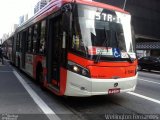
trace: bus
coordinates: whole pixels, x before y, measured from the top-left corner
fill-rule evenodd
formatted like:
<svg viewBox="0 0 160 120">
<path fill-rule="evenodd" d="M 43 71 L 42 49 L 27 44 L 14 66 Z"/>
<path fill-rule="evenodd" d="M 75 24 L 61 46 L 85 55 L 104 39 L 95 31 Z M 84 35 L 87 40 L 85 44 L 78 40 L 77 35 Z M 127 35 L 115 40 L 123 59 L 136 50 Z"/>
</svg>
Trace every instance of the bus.
<svg viewBox="0 0 160 120">
<path fill-rule="evenodd" d="M 11 34 L 9 38 L 6 39 L 8 40 L 6 40 L 2 43 L 1 47 L 3 51 L 3 57 L 5 57 L 7 59 L 12 60 L 12 43 L 14 36 L 13 38 L 13 34 L 12 36 Z"/>
<path fill-rule="evenodd" d="M 31 18 L 17 28 L 12 39 L 12 63 L 21 70 L 25 72 L 39 83 L 41 87 L 46 88 L 55 94 L 61 96 L 77 96 L 81 97 L 84 96 L 103 95 L 127 92 L 135 90 L 137 82 L 137 60 L 135 52 L 135 45 L 134 34 L 131 23 L 131 15 L 122 9 L 109 5 L 89 0 L 53 0 L 49 3 Z"/>
</svg>

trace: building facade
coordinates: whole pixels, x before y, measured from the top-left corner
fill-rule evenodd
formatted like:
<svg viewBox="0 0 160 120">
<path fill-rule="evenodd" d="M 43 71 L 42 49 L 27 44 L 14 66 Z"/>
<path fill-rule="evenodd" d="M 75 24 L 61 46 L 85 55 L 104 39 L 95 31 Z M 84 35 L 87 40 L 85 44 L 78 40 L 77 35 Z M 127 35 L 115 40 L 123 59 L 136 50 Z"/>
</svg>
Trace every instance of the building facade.
<svg viewBox="0 0 160 120">
<path fill-rule="evenodd" d="M 19 17 L 19 25 L 23 24 L 24 22 L 28 20 L 28 14 L 25 14 Z"/>
<path fill-rule="evenodd" d="M 34 9 L 34 15 L 36 13 L 41 9 L 49 2 L 52 0 L 40 0 L 36 5 Z"/>
</svg>

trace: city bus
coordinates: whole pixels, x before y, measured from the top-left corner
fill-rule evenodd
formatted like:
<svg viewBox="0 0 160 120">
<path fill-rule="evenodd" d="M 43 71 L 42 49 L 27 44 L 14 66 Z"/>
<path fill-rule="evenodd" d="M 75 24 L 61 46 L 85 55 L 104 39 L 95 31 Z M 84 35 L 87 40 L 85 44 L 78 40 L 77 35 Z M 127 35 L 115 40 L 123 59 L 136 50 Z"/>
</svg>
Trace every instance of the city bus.
<svg viewBox="0 0 160 120">
<path fill-rule="evenodd" d="M 81 97 L 85 96 L 102 95 L 121 93 L 135 90 L 137 82 L 137 61 L 135 53 L 135 48 L 134 33 L 131 26 L 131 15 L 122 9 L 109 5 L 89 0 L 53 0 L 49 3 L 31 18 L 17 28 L 14 34 L 14 38 L 12 41 L 12 63 L 18 68 L 23 71 L 34 79 L 39 82 L 40 86 L 49 90 L 55 94 L 61 96 L 77 96 Z"/>
<path fill-rule="evenodd" d="M 12 42 L 14 38 L 13 35 L 9 35 L 11 36 L 8 38 L 3 42 L 1 46 L 3 51 L 3 57 L 5 57 L 7 59 L 12 60 Z"/>
</svg>

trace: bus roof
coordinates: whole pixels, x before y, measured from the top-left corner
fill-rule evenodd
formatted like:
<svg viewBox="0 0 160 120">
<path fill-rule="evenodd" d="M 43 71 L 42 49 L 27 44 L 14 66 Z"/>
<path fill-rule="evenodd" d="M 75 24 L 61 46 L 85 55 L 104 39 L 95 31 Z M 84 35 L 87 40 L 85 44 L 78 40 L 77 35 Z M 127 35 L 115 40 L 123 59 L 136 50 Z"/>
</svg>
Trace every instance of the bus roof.
<svg viewBox="0 0 160 120">
<path fill-rule="evenodd" d="M 98 2 L 97 2 L 90 0 L 52 0 L 44 7 L 31 18 L 27 21 L 21 25 L 17 28 L 16 32 L 18 32 L 35 23 L 38 21 L 42 20 L 43 19 L 56 11 L 59 10 L 61 6 L 67 3 L 75 3 L 73 2 L 78 3 L 92 6 L 99 7 L 115 11 L 118 11 L 124 13 L 129 14 L 129 13 L 120 8 L 106 4 Z"/>
<path fill-rule="evenodd" d="M 110 5 L 104 3 L 92 1 L 93 0 L 74 0 L 78 3 L 84 4 L 92 6 L 99 7 L 107 9 L 121 12 L 125 13 L 129 13 L 120 8 Z"/>
</svg>

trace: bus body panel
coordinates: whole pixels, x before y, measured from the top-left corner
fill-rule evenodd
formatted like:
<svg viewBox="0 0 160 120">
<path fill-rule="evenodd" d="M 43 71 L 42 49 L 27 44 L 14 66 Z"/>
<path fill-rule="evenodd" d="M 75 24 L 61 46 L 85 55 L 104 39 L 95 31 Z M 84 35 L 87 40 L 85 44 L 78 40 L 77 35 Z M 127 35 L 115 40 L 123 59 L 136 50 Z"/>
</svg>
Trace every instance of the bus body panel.
<svg viewBox="0 0 160 120">
<path fill-rule="evenodd" d="M 64 94 L 66 90 L 67 76 L 67 69 L 66 69 L 62 67 L 60 69 L 60 95 L 64 95 Z"/>
<path fill-rule="evenodd" d="M 67 73 L 67 79 L 65 95 L 70 96 L 85 96 L 100 95 L 104 95 L 108 94 L 109 89 L 120 89 L 120 93 L 132 91 L 134 91 L 137 83 L 137 71 L 136 73 L 137 66 L 137 62 L 135 59 L 134 63 L 130 63 L 126 61 L 122 62 L 109 61 L 105 61 L 97 63 L 94 63 L 94 61 L 85 59 L 85 58 L 80 57 L 71 53 L 69 53 L 68 56 L 68 60 L 73 62 L 88 69 L 91 75 L 91 78 L 85 77 L 76 73 L 72 72 L 68 70 Z M 114 84 L 118 84 L 118 86 L 114 88 Z"/>
<path fill-rule="evenodd" d="M 39 63 L 42 67 L 43 75 L 44 78 L 46 75 L 46 57 L 45 57 L 42 55 L 36 55 L 34 56 L 33 67 L 33 76 L 36 80 L 36 70 L 38 66 Z"/>
<path fill-rule="evenodd" d="M 17 53 L 17 60 L 19 56 L 20 60 L 21 61 L 19 61 L 21 65 L 20 64 L 20 69 L 26 73 L 26 74 L 35 79 L 36 79 L 36 69 L 39 62 L 42 66 L 43 71 L 43 75 L 45 78 L 47 73 L 46 68 L 46 58 L 42 55 L 35 55 L 30 53 L 26 53 L 25 56 L 25 68 L 22 68 L 22 61 L 21 57 L 22 58 L 20 54 L 22 53 Z M 18 62 L 16 62 L 16 66 L 18 67 Z"/>
<path fill-rule="evenodd" d="M 48 79 L 47 78 L 47 74 L 48 72 L 46 60 L 47 56 L 44 54 L 45 55 L 41 55 L 34 53 L 25 53 L 25 67 L 23 70 L 22 65 L 22 57 L 21 52 L 14 52 L 16 61 L 14 64 L 30 76 L 35 79 L 36 79 L 37 69 L 38 64 L 42 64 L 43 73 L 44 87 L 45 87 L 57 95 L 78 96 L 104 95 L 108 94 L 108 89 L 119 88 L 121 92 L 125 92 L 132 91 L 135 89 L 137 81 L 137 75 L 136 71 L 137 65 L 137 60 L 136 60 L 132 63 L 131 63 L 127 61 L 101 61 L 97 63 L 90 59 L 85 58 L 75 54 L 69 53 L 67 55 L 67 60 L 75 63 L 89 70 L 90 72 L 90 77 L 85 77 L 67 70 L 67 65 L 66 68 L 60 66 L 60 83 L 56 83 L 56 81 L 52 79 L 50 83 Z M 53 0 L 48 4 L 32 18 L 17 28 L 15 34 L 20 34 L 18 33 L 38 22 L 44 19 L 47 21 L 49 16 L 57 12 L 65 4 L 74 2 L 79 4 L 83 4 L 91 6 L 99 7 L 107 9 L 114 11 L 123 12 L 121 13 L 129 14 L 129 13 L 119 8 L 101 3 L 96 2 L 88 0 Z M 59 84 L 59 89 L 58 93 L 56 90 L 50 88 L 50 84 L 53 85 L 55 84 Z M 115 82 L 119 86 L 114 87 Z M 16 41 L 14 41 L 15 45 Z"/>
<path fill-rule="evenodd" d="M 136 68 L 135 66 L 131 66 L 123 67 L 125 66 L 117 67 L 105 66 L 101 67 L 97 66 L 88 66 L 90 67 L 86 67 L 90 70 L 91 78 L 109 79 L 115 78 L 124 78 L 131 77 L 135 76 Z"/>
<path fill-rule="evenodd" d="M 34 59 L 34 55 L 32 54 L 26 54 L 26 56 L 25 69 L 24 68 L 25 72 L 27 72 L 28 75 L 34 78 L 34 67 L 33 63 Z M 21 61 L 21 63 L 22 63 L 22 62 Z"/>
<path fill-rule="evenodd" d="M 91 76 L 91 78 L 100 78 L 105 79 L 120 78 L 124 78 L 131 77 L 135 76 L 137 68 L 137 64 L 135 63 L 137 63 L 136 59 L 134 63 L 130 63 L 126 61 L 122 62 L 110 61 L 105 61 L 97 63 L 94 63 L 94 61 L 88 60 L 84 58 L 77 56 L 73 54 L 69 53 L 68 56 L 68 60 L 69 60 L 78 64 L 84 67 L 85 68 L 89 69 Z"/>
<path fill-rule="evenodd" d="M 74 61 L 74 62 L 79 64 L 84 67 L 91 66 L 89 65 L 102 66 L 100 67 L 107 66 L 113 66 L 118 67 L 125 66 L 123 67 L 130 66 L 136 66 L 137 64 L 137 60 L 136 60 L 132 63 L 131 63 L 127 61 L 101 61 L 97 63 L 94 63 L 94 61 L 89 59 L 87 59 L 83 57 L 80 57 L 77 53 L 77 55 L 71 53 L 71 52 L 69 53 L 68 54 L 68 60 Z"/>
<path fill-rule="evenodd" d="M 61 73 L 60 80 L 60 91 L 58 92 L 53 89 L 50 88 L 50 85 L 51 84 L 52 85 L 57 84 L 54 79 L 53 81 L 52 79 L 51 83 L 50 83 L 49 85 L 47 78 L 48 77 L 44 77 L 45 81 L 44 79 L 44 87 L 49 90 L 53 93 L 59 96 L 63 96 L 65 94 L 67 81 L 67 69 L 66 69 L 62 67 L 60 69 L 60 75 Z M 44 73 L 45 75 L 46 76 L 47 72 Z"/>
<path fill-rule="evenodd" d="M 130 14 L 122 9 L 118 8 L 117 7 L 106 4 L 104 4 L 99 2 L 88 0 L 75 0 L 77 3 L 84 4 L 91 6 L 99 7 L 111 10 L 118 11 L 120 12 Z"/>
</svg>

